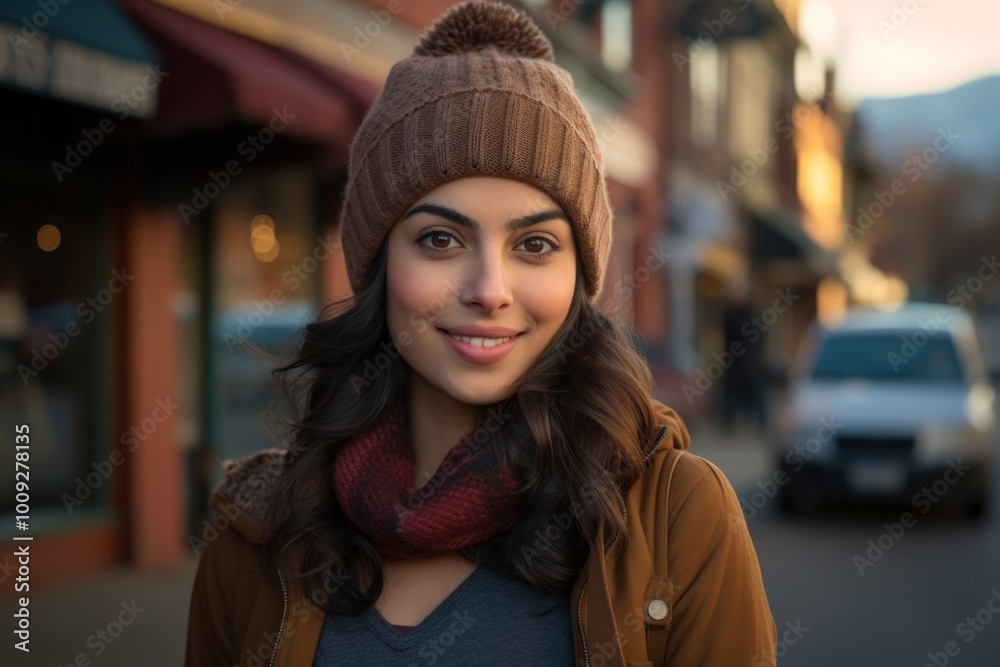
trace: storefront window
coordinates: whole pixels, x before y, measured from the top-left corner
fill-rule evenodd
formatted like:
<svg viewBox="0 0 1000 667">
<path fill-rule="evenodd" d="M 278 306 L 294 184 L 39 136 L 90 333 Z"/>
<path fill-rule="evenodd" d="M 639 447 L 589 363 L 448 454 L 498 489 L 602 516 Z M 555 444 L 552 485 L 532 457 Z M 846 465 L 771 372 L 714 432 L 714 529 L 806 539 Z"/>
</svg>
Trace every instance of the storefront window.
<svg viewBox="0 0 1000 667">
<path fill-rule="evenodd" d="M 265 448 L 283 445 L 263 417 L 276 393 L 271 370 L 277 365 L 261 359 L 246 350 L 239 341 L 244 338 L 273 356 L 290 357 L 302 327 L 316 316 L 327 248 L 318 240 L 315 181 L 306 170 L 288 169 L 243 179 L 226 190 L 214 212 L 214 258 L 216 282 L 211 336 L 214 374 L 212 404 L 215 459 L 237 458 Z M 213 466 L 213 486 L 222 476 L 221 466 Z"/>
<path fill-rule="evenodd" d="M 51 195 L 51 186 L 8 182 L 0 188 L 0 354 L 0 423 L 10 430 L 2 437 L 13 446 L 15 425 L 28 424 L 30 438 L 29 481 L 31 514 L 36 517 L 47 508 L 64 517 L 103 506 L 107 476 L 100 473 L 106 457 L 94 446 L 106 424 L 104 399 L 114 370 L 107 366 L 116 309 L 121 307 L 121 294 L 129 278 L 106 261 L 108 237 L 81 190 L 63 189 L 56 198 Z M 15 462 L 11 445 L 7 456 L 0 457 L 0 513 L 15 512 Z M 27 530 L 38 529 L 37 522 Z"/>
</svg>

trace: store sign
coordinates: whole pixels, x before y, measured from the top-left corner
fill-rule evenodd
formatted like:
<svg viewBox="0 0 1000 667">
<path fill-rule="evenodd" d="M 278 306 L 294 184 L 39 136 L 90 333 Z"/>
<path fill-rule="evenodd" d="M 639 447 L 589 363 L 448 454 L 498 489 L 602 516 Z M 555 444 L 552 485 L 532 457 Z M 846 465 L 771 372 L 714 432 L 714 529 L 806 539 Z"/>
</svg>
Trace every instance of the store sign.
<svg viewBox="0 0 1000 667">
<path fill-rule="evenodd" d="M 156 110 L 156 90 L 144 84 L 149 78 L 149 65 L 130 60 L 49 35 L 39 30 L 34 31 L 30 38 L 23 36 L 21 28 L 0 21 L 0 35 L 5 36 L 0 47 L 0 84 L 69 102 L 114 112 L 121 117 L 132 115 L 144 118 L 152 117 Z M 139 89 L 143 89 L 142 96 L 135 95 Z"/>
</svg>

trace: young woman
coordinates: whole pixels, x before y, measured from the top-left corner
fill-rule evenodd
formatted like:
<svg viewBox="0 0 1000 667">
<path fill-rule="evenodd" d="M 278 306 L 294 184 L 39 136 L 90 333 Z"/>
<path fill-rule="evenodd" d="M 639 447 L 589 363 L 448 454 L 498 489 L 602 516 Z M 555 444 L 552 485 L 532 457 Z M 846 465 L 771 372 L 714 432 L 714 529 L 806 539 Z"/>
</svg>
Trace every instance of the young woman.
<svg viewBox="0 0 1000 667">
<path fill-rule="evenodd" d="M 550 43 L 525 14 L 494 0 L 469 0 L 449 10 L 424 36 L 412 56 L 396 64 L 352 144 L 340 233 L 354 295 L 308 325 L 297 357 L 279 370 L 295 413 L 288 450 L 269 450 L 230 464 L 212 499 L 219 533 L 206 540 L 193 590 L 185 664 L 302 666 L 364 665 L 775 665 L 776 637 L 756 557 L 735 493 L 717 466 L 686 452 L 690 437 L 674 411 L 650 399 L 651 376 L 624 326 L 597 308 L 611 242 L 612 219 L 596 135 L 566 72 L 554 63 Z"/>
</svg>

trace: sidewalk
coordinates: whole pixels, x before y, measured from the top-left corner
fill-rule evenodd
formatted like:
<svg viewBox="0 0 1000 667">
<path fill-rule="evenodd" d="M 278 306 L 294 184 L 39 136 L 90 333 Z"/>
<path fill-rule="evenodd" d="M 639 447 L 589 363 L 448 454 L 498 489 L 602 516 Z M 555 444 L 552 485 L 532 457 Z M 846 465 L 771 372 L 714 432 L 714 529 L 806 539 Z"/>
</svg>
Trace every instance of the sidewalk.
<svg viewBox="0 0 1000 667">
<path fill-rule="evenodd" d="M 141 573 L 124 568 L 109 571 L 85 580 L 32 591 L 29 606 L 31 626 L 30 653 L 14 650 L 13 639 L 4 642 L 0 664 L 11 667 L 90 665 L 94 667 L 177 667 L 182 665 L 190 593 L 197 561 L 192 556 L 180 569 L 164 573 Z M 14 597 L 4 597 L 3 603 L 6 621 L 5 634 L 12 638 Z"/>
<path fill-rule="evenodd" d="M 765 435 L 758 434 L 749 428 L 738 429 L 735 433 L 729 433 L 720 427 L 709 422 L 690 426 L 691 442 L 689 451 L 702 457 L 717 465 L 727 477 L 739 497 L 748 495 L 757 489 L 757 482 L 772 478 L 774 471 L 773 445 Z"/>
</svg>

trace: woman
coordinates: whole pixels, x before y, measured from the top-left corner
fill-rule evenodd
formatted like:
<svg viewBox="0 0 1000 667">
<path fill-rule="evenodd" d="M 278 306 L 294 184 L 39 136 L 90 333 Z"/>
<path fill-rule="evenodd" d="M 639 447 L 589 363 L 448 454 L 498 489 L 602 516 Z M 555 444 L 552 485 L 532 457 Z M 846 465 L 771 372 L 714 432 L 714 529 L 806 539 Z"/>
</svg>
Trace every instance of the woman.
<svg viewBox="0 0 1000 667">
<path fill-rule="evenodd" d="M 521 12 L 494 0 L 470 0 L 450 9 L 424 36 L 411 57 L 397 63 L 352 143 L 340 232 L 354 296 L 308 326 L 297 358 L 281 369 L 295 413 L 289 450 L 268 450 L 231 464 L 212 501 L 220 531 L 204 546 L 192 598 L 186 665 L 203 665 L 546 665 L 774 665 L 777 638 L 752 544 L 733 490 L 716 466 L 688 453 L 688 432 L 674 411 L 650 399 L 651 373 L 632 346 L 627 329 L 596 308 L 611 243 L 611 214 L 596 135 L 566 72 L 555 64 L 547 37 Z"/>
</svg>

